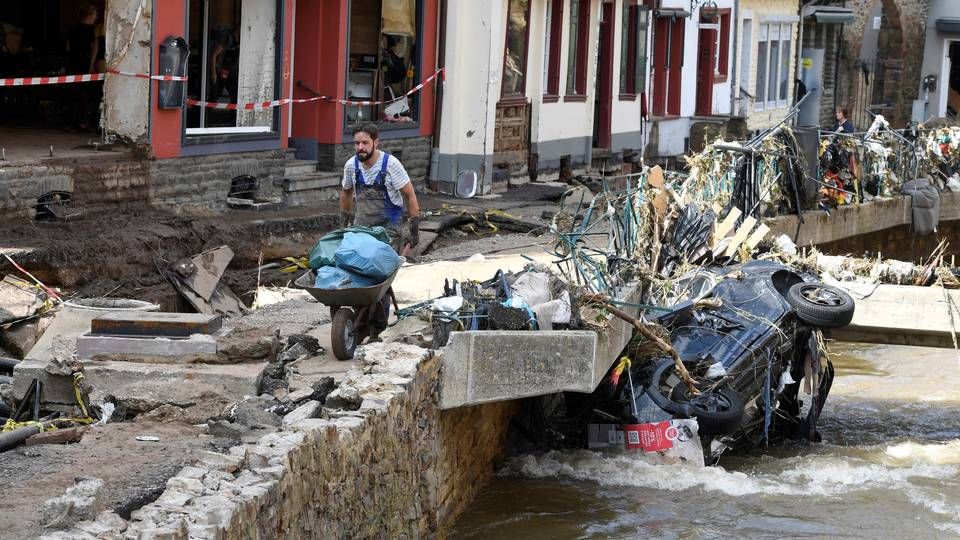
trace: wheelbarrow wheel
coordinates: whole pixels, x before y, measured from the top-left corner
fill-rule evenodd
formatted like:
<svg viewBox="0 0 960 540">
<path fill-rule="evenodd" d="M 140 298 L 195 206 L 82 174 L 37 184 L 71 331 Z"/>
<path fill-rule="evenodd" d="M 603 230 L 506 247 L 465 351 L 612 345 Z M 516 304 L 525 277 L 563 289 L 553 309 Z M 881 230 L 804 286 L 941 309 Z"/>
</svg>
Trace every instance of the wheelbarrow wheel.
<svg viewBox="0 0 960 540">
<path fill-rule="evenodd" d="M 354 310 L 346 307 L 340 307 L 334 314 L 332 319 L 331 344 L 334 355 L 338 360 L 349 360 L 353 358 L 357 343 L 355 332 Z"/>
</svg>

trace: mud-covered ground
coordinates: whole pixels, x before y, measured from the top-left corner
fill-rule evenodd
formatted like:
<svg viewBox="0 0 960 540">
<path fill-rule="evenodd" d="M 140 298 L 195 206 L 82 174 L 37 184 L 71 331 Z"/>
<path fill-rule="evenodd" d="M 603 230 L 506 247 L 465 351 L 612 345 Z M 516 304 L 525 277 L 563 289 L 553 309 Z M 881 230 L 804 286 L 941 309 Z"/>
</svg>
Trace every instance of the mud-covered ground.
<svg viewBox="0 0 960 540">
<path fill-rule="evenodd" d="M 196 452 L 204 450 L 225 450 L 232 442 L 202 434 L 198 428 L 180 423 L 137 422 L 133 423 L 114 423 L 89 428 L 80 442 L 66 445 L 23 446 L 0 454 L 0 476 L 3 495 L 0 499 L 0 539 L 34 538 L 41 533 L 40 508 L 47 499 L 61 495 L 74 484 L 76 478 L 98 478 L 104 481 L 103 495 L 105 507 L 122 516 L 159 496 L 168 480 L 193 459 Z M 136 437 L 142 435 L 158 437 L 158 442 L 137 441 Z"/>
</svg>

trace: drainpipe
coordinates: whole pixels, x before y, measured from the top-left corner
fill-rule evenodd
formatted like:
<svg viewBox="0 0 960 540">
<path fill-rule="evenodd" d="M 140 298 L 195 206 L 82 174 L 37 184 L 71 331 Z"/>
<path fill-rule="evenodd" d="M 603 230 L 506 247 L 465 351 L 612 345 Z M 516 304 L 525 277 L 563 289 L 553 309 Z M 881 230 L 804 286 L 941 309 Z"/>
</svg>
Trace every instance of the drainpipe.
<svg viewBox="0 0 960 540">
<path fill-rule="evenodd" d="M 436 183 L 435 188 L 439 188 L 439 146 L 441 130 L 442 106 L 446 73 L 443 72 L 439 81 L 434 84 L 434 114 L 433 141 L 428 179 Z M 448 0 L 440 0 L 438 20 L 437 69 L 445 68 L 445 58 L 447 26 L 447 10 Z"/>
<path fill-rule="evenodd" d="M 728 74 L 731 92 L 730 99 L 730 117 L 734 117 L 736 110 L 736 101 L 739 96 L 739 84 L 740 80 L 739 65 L 739 12 L 740 0 L 734 0 L 732 20 L 733 58 L 731 63 L 732 67 L 728 70 Z"/>
</svg>

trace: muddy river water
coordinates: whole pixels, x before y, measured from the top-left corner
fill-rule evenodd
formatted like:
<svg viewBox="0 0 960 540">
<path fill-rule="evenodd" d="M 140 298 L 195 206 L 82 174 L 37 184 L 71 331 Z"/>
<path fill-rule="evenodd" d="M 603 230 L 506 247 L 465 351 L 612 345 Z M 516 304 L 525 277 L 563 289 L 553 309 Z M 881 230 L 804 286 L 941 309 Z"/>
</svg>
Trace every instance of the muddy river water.
<svg viewBox="0 0 960 540">
<path fill-rule="evenodd" d="M 764 453 L 721 460 L 720 466 L 701 469 L 668 465 L 652 465 L 636 457 L 607 455 L 585 451 L 557 452 L 508 458 L 498 476 L 458 521 L 451 537 L 455 538 L 960 538 L 960 363 L 954 350 L 842 343 L 831 346 L 837 377 L 819 423 L 824 443 L 778 448 Z"/>
</svg>

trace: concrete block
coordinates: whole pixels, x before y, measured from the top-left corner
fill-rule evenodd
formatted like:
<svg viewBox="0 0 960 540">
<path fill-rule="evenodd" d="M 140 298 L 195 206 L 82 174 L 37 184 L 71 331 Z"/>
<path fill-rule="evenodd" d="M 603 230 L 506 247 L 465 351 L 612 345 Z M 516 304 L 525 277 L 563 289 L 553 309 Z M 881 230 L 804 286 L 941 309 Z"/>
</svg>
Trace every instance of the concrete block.
<svg viewBox="0 0 960 540">
<path fill-rule="evenodd" d="M 197 334 L 183 339 L 172 339 L 164 337 L 124 337 L 86 334 L 77 338 L 76 354 L 79 360 L 91 360 L 108 357 L 113 358 L 148 359 L 160 362 L 167 358 L 172 362 L 182 363 L 186 361 L 215 360 L 217 353 L 217 340 L 212 336 Z"/>
<path fill-rule="evenodd" d="M 482 403 L 516 399 L 565 391 L 588 393 L 593 391 L 632 337 L 634 327 L 615 317 L 601 334 L 593 331 L 487 331 L 455 332 L 451 334 L 450 341 L 440 354 L 442 359 L 440 409 L 447 409 Z M 636 303 L 640 292 L 636 287 L 629 287 L 620 298 L 628 303 Z M 636 308 L 626 308 L 632 315 L 636 315 Z"/>
<path fill-rule="evenodd" d="M 449 344 L 442 351 L 441 392 L 441 410 L 467 405 L 547 394 L 563 390 L 586 392 L 592 391 L 594 359 L 596 355 L 597 335 L 590 331 L 536 331 L 473 331 L 452 333 Z"/>
</svg>

